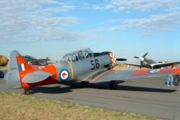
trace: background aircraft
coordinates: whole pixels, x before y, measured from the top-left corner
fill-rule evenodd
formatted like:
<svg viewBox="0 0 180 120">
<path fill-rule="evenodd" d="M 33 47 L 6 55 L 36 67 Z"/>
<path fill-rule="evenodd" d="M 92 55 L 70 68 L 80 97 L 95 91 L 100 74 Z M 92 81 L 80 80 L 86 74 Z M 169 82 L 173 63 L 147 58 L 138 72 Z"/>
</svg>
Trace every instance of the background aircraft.
<svg viewBox="0 0 180 120">
<path fill-rule="evenodd" d="M 48 57 L 44 59 L 38 59 L 29 55 L 23 56 L 25 59 L 33 65 L 46 66 L 49 64 L 51 64 L 50 59 Z"/>
<path fill-rule="evenodd" d="M 6 66 L 8 63 L 8 58 L 6 56 L 2 55 L 0 55 L 0 66 Z"/>
<path fill-rule="evenodd" d="M 142 56 L 140 57 L 136 56 L 133 57 L 140 60 L 140 64 L 127 64 L 129 65 L 136 66 L 142 68 L 142 67 L 154 69 L 165 67 L 169 66 L 173 66 L 179 64 L 180 62 L 155 62 L 154 60 L 146 58 L 146 57 L 148 54 L 148 52 L 147 52 Z"/>
<path fill-rule="evenodd" d="M 4 72 L 7 71 L 7 67 L 6 66 L 8 63 L 8 58 L 6 56 L 2 55 L 0 55 L 0 78 L 3 78 L 4 76 Z"/>
<path fill-rule="evenodd" d="M 84 49 L 82 50 L 81 50 L 66 54 L 63 58 L 60 63 L 56 64 L 52 64 L 47 66 L 41 66 L 37 69 L 38 68 L 34 69 L 25 59 L 25 58 L 16 51 L 12 51 L 10 55 L 9 68 L 9 69 L 5 77 L 6 82 L 9 87 L 16 88 L 23 88 L 25 94 L 29 94 L 30 92 L 30 88 L 42 85 L 52 84 L 54 83 L 70 81 L 80 81 L 83 86 L 87 86 L 90 83 L 109 82 L 110 80 L 110 85 L 111 89 L 116 87 L 119 80 L 124 81 L 130 79 L 146 77 L 150 75 L 165 74 L 173 73 L 174 71 L 173 70 L 165 71 L 162 70 L 158 71 L 154 71 L 148 70 L 144 72 L 145 71 L 129 70 L 122 70 L 116 71 L 110 68 L 114 68 L 117 64 L 117 60 L 122 61 L 126 60 L 122 58 L 117 59 L 113 53 L 108 51 L 104 52 L 96 53 L 93 52 L 89 49 Z"/>
</svg>

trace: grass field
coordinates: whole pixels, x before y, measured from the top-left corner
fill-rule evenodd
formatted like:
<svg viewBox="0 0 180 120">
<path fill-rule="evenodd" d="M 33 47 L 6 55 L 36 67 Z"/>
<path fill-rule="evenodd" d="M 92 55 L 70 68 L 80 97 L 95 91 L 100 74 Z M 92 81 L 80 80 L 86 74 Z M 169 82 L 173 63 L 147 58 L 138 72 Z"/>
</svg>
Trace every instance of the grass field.
<svg viewBox="0 0 180 120">
<path fill-rule="evenodd" d="M 75 104 L 68 103 L 57 101 L 42 99 L 30 96 L 23 95 L 12 93 L 6 93 L 0 92 L 0 120 L 153 120 L 157 118 L 153 118 L 149 117 L 133 114 L 135 113 L 123 113 L 112 111 L 110 111 L 98 108 L 94 108 L 86 106 L 82 106 Z"/>
</svg>

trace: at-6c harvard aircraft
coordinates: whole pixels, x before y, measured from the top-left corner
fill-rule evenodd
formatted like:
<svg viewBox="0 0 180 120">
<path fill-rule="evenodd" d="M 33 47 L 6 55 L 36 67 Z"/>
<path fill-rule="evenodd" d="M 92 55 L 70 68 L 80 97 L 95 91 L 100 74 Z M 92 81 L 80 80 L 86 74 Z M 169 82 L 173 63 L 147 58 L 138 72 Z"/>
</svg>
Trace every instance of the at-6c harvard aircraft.
<svg viewBox="0 0 180 120">
<path fill-rule="evenodd" d="M 43 66 L 35 67 L 27 62 L 24 58 L 20 53 L 16 51 L 12 51 L 10 54 L 9 66 L 8 71 L 5 77 L 7 85 L 10 87 L 15 88 L 23 88 L 25 94 L 30 94 L 30 88 L 38 86 L 56 83 L 66 81 L 81 81 L 82 85 L 86 85 L 89 83 L 94 83 L 105 82 L 109 81 L 112 88 L 115 88 L 117 84 L 117 81 L 121 80 L 123 81 L 136 78 L 148 77 L 152 75 L 163 74 L 163 75 L 176 73 L 178 75 L 180 72 L 179 68 L 175 70 L 173 69 L 161 69 L 153 70 L 149 69 L 145 70 L 115 70 L 111 69 L 113 68 L 117 65 L 117 61 L 123 61 L 127 59 L 120 58 L 116 58 L 112 52 L 107 52 L 95 53 L 93 52 L 89 49 L 84 49 L 82 50 L 81 50 L 66 54 L 63 58 L 60 63 L 55 64 L 51 64 L 47 66 Z"/>
</svg>

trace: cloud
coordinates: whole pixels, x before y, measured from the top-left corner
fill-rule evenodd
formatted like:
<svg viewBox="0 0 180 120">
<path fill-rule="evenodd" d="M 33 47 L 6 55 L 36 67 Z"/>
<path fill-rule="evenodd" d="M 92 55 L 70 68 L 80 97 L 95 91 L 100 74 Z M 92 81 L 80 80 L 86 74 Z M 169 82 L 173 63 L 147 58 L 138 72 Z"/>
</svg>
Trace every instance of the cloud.
<svg viewBox="0 0 180 120">
<path fill-rule="evenodd" d="M 79 36 L 80 38 L 80 33 L 72 32 L 71 32 L 65 29 L 69 27 L 75 24 L 78 20 L 76 17 L 72 16 L 61 16 L 61 13 L 65 12 L 69 12 L 77 7 L 69 3 L 53 0 L 32 0 L 28 1 L 20 0 L 13 1 L 15 0 L 2 0 L 0 3 L 0 41 L 7 41 L 11 42 L 16 41 L 20 41 L 41 40 L 58 40 L 56 39 L 62 40 L 69 39 L 78 39 Z"/>
<path fill-rule="evenodd" d="M 175 11 L 174 12 L 166 13 L 168 14 L 151 15 L 147 17 L 138 18 L 126 18 L 112 19 L 96 28 L 89 30 L 91 32 L 111 32 L 125 30 L 131 29 L 135 29 L 142 30 L 149 33 L 159 32 L 166 31 L 173 31 L 179 28 L 180 28 L 180 11 Z"/>
<path fill-rule="evenodd" d="M 180 28 L 180 11 L 175 11 L 177 12 L 174 12 L 166 14 L 154 15 L 147 17 L 142 18 L 138 18 L 122 19 L 124 18 L 119 19 L 115 19 L 111 20 L 110 24 L 107 26 L 99 30 L 104 31 L 117 31 L 121 30 L 130 29 L 135 28 L 133 29 L 138 29 L 153 33 L 153 32 L 168 31 L 174 30 L 178 28 Z M 107 27 L 109 29 L 106 29 Z"/>
<path fill-rule="evenodd" d="M 128 0 L 109 0 L 102 4 L 100 4 L 96 6 L 96 10 L 103 10 L 108 11 L 106 10 L 112 11 L 117 13 L 115 14 L 119 14 L 119 18 L 111 20 L 110 21 L 105 28 L 109 28 L 108 29 L 104 29 L 104 31 L 117 31 L 126 29 L 133 28 L 144 30 L 149 32 L 166 31 L 174 30 L 180 27 L 180 0 L 132 0 L 126 1 Z M 100 30 L 103 31 L 103 29 Z"/>
<path fill-rule="evenodd" d="M 130 28 L 132 27 L 144 29 L 150 31 L 163 31 L 170 30 L 180 27 L 180 11 L 176 12 L 160 15 L 157 15 L 151 16 L 147 18 L 130 19 L 125 19 L 123 20 L 124 24 L 127 24 L 125 25 L 128 29 L 130 26 Z"/>
<path fill-rule="evenodd" d="M 134 10 L 141 11 L 148 11 L 160 9 L 164 9 L 166 11 L 176 9 L 178 8 L 179 10 L 180 2 L 179 0 L 172 0 L 174 1 L 170 0 L 127 0 L 129 1 L 125 0 L 111 0 L 105 3 L 106 4 L 98 5 L 96 7 L 96 9 L 101 9 L 99 10 L 108 9 L 118 12 L 119 11 L 130 11 Z"/>
</svg>

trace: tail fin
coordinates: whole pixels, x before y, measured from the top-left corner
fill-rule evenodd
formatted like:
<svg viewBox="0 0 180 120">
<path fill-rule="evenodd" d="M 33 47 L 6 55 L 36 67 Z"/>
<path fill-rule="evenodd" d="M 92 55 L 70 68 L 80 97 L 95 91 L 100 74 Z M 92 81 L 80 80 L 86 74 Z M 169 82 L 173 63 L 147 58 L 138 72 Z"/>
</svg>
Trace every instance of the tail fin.
<svg viewBox="0 0 180 120">
<path fill-rule="evenodd" d="M 21 81 L 26 74 L 32 71 L 33 71 L 33 69 L 28 63 L 19 53 L 19 52 L 14 50 L 14 52 L 13 50 L 10 54 L 9 64 L 8 67 L 8 71 L 5 77 L 7 85 L 9 86 L 7 87 L 16 88 L 20 88 L 22 87 L 21 82 Z"/>
<path fill-rule="evenodd" d="M 8 87 L 15 88 L 19 88 L 23 87 L 24 88 L 29 86 L 24 86 L 23 82 L 28 84 L 40 82 L 46 79 L 51 76 L 52 76 L 52 74 L 41 70 L 36 70 L 26 61 L 22 55 L 21 55 L 16 51 L 12 51 L 10 54 L 10 58 L 9 62 L 8 71 L 5 77 Z"/>
</svg>

